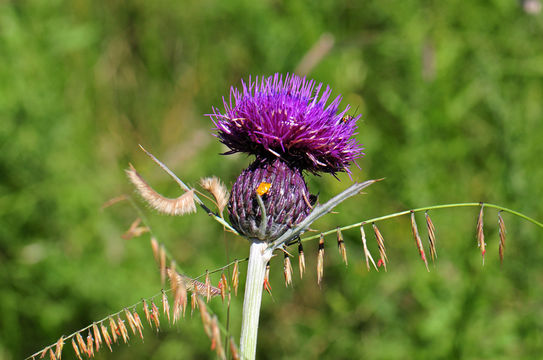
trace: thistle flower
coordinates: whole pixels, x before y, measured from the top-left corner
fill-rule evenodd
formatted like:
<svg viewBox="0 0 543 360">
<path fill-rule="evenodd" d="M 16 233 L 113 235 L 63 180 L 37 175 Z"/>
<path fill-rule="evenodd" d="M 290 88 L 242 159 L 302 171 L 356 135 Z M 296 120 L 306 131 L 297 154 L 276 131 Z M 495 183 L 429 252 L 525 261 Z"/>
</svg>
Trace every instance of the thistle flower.
<svg viewBox="0 0 543 360">
<path fill-rule="evenodd" d="M 352 136 L 356 134 L 356 122 L 361 116 L 346 116 L 350 106 L 338 113 L 341 96 L 336 97 L 327 107 L 326 103 L 332 92 L 328 85 L 322 93 L 323 84 L 293 75 L 285 75 L 276 74 L 266 78 L 262 78 L 246 83 L 242 80 L 242 92 L 232 86 L 228 103 L 223 97 L 224 115 L 218 108 L 213 108 L 213 114 L 209 115 L 216 126 L 217 136 L 230 150 L 227 154 L 239 152 L 249 153 L 259 158 L 274 159 L 278 158 L 294 167 L 315 173 L 322 172 L 334 173 L 349 170 L 350 163 L 363 155 L 361 146 Z"/>
<path fill-rule="evenodd" d="M 351 162 L 363 155 L 361 146 L 354 138 L 358 116 L 346 116 L 349 106 L 338 113 L 341 95 L 326 105 L 332 90 L 327 86 L 321 94 L 324 85 L 292 75 L 276 75 L 242 83 L 242 90 L 231 88 L 229 103 L 223 97 L 224 113 L 215 107 L 210 115 L 215 125 L 218 139 L 231 149 L 226 154 L 243 152 L 256 156 L 255 160 L 238 178 L 233 186 L 228 206 L 230 219 L 234 228 L 247 238 L 272 241 L 307 217 L 316 201 L 316 197 L 309 194 L 303 175 L 304 171 L 316 174 L 323 172 L 331 173 L 348 172 Z"/>
</svg>

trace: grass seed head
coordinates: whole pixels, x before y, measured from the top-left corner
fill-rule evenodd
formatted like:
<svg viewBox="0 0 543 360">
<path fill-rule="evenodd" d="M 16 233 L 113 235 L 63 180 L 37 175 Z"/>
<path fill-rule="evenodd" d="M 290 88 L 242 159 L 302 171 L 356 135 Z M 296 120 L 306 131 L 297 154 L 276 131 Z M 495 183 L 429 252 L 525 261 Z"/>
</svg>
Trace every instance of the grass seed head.
<svg viewBox="0 0 543 360">
<path fill-rule="evenodd" d="M 419 233 L 415 218 L 415 214 L 414 211 L 411 211 L 411 222 L 412 232 L 414 237 L 418 252 L 419 252 L 421 258 L 425 264 L 427 271 L 429 271 L 428 261 L 427 260 L 422 242 Z"/>
<path fill-rule="evenodd" d="M 363 245 L 363 250 L 364 252 L 367 271 L 370 271 L 370 261 L 376 271 L 379 271 L 377 266 L 367 246 L 367 242 L 366 235 L 364 229 L 364 225 L 363 223 L 360 227 L 362 243 Z"/>
<path fill-rule="evenodd" d="M 504 221 L 501 215 L 501 212 L 498 212 L 499 235 L 500 238 L 499 249 L 500 262 L 503 263 L 505 249 L 506 239 L 506 229 Z"/>
<path fill-rule="evenodd" d="M 433 262 L 437 258 L 436 243 L 435 228 L 431 219 L 427 211 L 425 213 L 428 234 L 429 244 L 431 257 Z"/>
<path fill-rule="evenodd" d="M 305 259 L 303 247 L 301 241 L 300 241 L 298 245 L 299 263 L 299 267 L 300 279 L 302 279 L 304 274 L 306 265 L 305 264 Z"/>
<path fill-rule="evenodd" d="M 346 266 L 348 265 L 346 250 L 346 249 L 341 231 L 338 227 L 337 229 L 337 239 L 338 249 L 341 256 Z"/>
<path fill-rule="evenodd" d="M 484 237 L 484 231 L 483 229 L 484 225 L 483 221 L 484 209 L 484 205 L 485 204 L 481 203 L 481 207 L 477 223 L 477 235 L 478 247 L 480 248 L 482 256 L 483 266 L 484 264 L 486 249 L 486 245 Z"/>
<path fill-rule="evenodd" d="M 384 242 L 384 239 L 377 226 L 373 223 L 372 226 L 378 246 L 380 258 L 378 262 L 378 267 L 383 266 L 385 270 L 386 271 L 387 271 L 387 267 L 388 259 L 386 254 L 386 250 Z"/>
</svg>

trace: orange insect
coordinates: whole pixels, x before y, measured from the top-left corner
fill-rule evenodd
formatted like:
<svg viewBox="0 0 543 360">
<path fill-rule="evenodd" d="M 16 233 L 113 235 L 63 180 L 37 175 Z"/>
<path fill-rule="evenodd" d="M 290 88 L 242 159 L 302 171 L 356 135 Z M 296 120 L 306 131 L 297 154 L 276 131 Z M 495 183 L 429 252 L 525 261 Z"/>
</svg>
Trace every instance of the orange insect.
<svg viewBox="0 0 543 360">
<path fill-rule="evenodd" d="M 261 182 L 258 187 L 257 186 L 256 193 L 260 196 L 262 196 L 268 193 L 270 188 L 271 188 L 271 183 L 263 182 Z"/>
</svg>

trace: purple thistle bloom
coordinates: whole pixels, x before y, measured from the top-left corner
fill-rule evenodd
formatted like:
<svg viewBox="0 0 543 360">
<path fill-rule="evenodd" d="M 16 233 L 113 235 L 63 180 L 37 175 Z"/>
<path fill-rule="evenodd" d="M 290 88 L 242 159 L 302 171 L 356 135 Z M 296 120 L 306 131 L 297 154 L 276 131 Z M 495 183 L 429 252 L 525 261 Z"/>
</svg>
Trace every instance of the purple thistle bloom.
<svg viewBox="0 0 543 360">
<path fill-rule="evenodd" d="M 344 171 L 349 172 L 349 164 L 363 155 L 361 146 L 352 136 L 356 134 L 356 122 L 361 116 L 346 116 L 349 106 L 338 114 L 341 96 L 336 97 L 327 107 L 326 103 L 332 93 L 329 86 L 321 93 L 323 85 L 294 75 L 285 75 L 276 74 L 271 76 L 246 83 L 242 81 L 242 92 L 232 86 L 228 103 L 223 97 L 224 115 L 218 108 L 213 108 L 213 114 L 209 115 L 215 123 L 218 139 L 231 149 L 226 153 L 245 152 L 254 155 L 258 158 L 271 160 L 279 158 L 293 167 L 315 173 L 322 172 L 334 173 Z"/>
</svg>

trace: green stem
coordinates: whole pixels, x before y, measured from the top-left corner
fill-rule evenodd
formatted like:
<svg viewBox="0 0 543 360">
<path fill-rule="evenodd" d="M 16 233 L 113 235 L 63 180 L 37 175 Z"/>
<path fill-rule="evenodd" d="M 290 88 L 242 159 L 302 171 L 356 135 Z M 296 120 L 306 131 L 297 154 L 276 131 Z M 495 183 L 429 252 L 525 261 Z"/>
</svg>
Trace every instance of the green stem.
<svg viewBox="0 0 543 360">
<path fill-rule="evenodd" d="M 250 248 L 250 254 L 248 264 L 244 298 L 241 333 L 240 346 L 241 358 L 251 360 L 255 359 L 257 341 L 259 317 L 266 269 L 266 265 L 272 256 L 272 250 L 268 248 L 268 243 L 253 239 Z"/>
<path fill-rule="evenodd" d="M 488 208 L 494 208 L 504 212 L 508 212 L 532 223 L 542 228 L 543 228 L 543 223 L 514 210 L 493 204 L 472 202 L 470 203 L 460 203 L 437 205 L 413 209 L 374 218 L 348 225 L 343 227 L 338 227 L 341 231 L 359 227 L 359 226 L 370 223 L 374 223 L 409 214 L 412 212 L 419 212 L 438 209 L 465 207 L 479 207 L 483 205 Z M 301 239 L 302 242 L 308 241 L 319 238 L 321 234 L 325 236 L 337 232 L 337 227 L 336 229 L 330 230 L 317 235 L 312 236 Z"/>
</svg>

